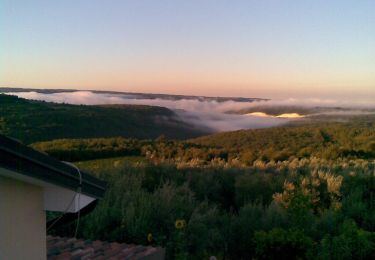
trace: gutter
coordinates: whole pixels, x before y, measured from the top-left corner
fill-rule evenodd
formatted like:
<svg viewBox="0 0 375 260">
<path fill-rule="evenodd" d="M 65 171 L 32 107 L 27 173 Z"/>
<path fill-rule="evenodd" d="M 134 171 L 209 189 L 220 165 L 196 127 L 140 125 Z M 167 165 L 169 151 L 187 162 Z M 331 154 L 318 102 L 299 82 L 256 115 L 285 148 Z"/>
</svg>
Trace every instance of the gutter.
<svg viewBox="0 0 375 260">
<path fill-rule="evenodd" d="M 37 151 L 5 136 L 0 135 L 0 166 L 20 173 L 30 177 L 51 183 L 75 191 L 80 186 L 80 179 L 77 173 L 77 169 L 69 165 Z M 103 198 L 106 188 L 106 182 L 100 180 L 81 171 L 82 177 L 82 193 L 88 196 L 96 198 Z"/>
</svg>

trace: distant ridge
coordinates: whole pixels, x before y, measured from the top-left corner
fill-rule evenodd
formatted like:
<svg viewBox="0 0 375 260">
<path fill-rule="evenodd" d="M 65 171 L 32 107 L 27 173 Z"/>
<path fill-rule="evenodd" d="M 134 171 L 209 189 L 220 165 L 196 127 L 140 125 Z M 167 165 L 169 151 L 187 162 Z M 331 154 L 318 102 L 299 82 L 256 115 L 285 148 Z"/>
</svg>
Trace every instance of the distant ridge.
<svg viewBox="0 0 375 260">
<path fill-rule="evenodd" d="M 203 96 L 185 95 L 163 94 L 145 93 L 131 92 L 109 91 L 87 90 L 65 89 L 42 89 L 20 88 L 12 88 L 0 87 L 0 93 L 15 92 L 29 92 L 33 91 L 34 92 L 47 94 L 58 93 L 70 92 L 83 91 L 89 91 L 93 93 L 104 94 L 125 95 L 129 95 L 133 97 L 131 98 L 138 99 L 153 99 L 176 100 L 192 100 L 209 101 L 224 102 L 228 101 L 243 102 L 267 101 L 271 99 L 258 98 L 236 97 L 217 97 Z"/>
<path fill-rule="evenodd" d="M 172 110 L 162 107 L 142 105 L 77 105 L 59 104 L 40 101 L 28 100 L 9 95 L 0 94 L 0 133 L 18 139 L 23 142 L 28 143 L 65 138 L 123 137 L 130 138 L 149 139 L 153 139 L 162 135 L 171 139 L 184 139 L 201 136 L 210 132 L 210 131 L 199 128 L 182 121 Z"/>
</svg>

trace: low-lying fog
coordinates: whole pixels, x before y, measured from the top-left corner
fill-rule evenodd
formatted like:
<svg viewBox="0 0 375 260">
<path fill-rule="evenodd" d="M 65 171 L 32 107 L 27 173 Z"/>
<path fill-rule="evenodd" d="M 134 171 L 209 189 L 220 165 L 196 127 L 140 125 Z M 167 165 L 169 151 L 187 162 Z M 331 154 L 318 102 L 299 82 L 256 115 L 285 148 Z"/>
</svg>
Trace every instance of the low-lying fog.
<svg viewBox="0 0 375 260">
<path fill-rule="evenodd" d="M 281 125 L 294 120 L 299 120 L 317 113 L 332 114 L 336 113 L 341 114 L 349 113 L 353 114 L 364 113 L 373 113 L 373 111 L 367 112 L 362 109 L 367 108 L 375 109 L 375 104 L 371 102 L 348 102 L 332 100 L 316 99 L 290 99 L 247 102 L 227 101 L 222 102 L 197 99 L 185 99 L 175 100 L 158 98 L 154 99 L 140 98 L 130 94 L 120 94 L 96 93 L 89 91 L 63 92 L 57 93 L 40 93 L 31 91 L 29 92 L 18 92 L 4 93 L 28 99 L 39 100 L 60 103 L 92 105 L 115 104 L 129 104 L 146 105 L 166 107 L 173 110 L 184 121 L 198 126 L 207 127 L 215 131 L 228 131 L 242 129 L 271 127 Z M 314 109 L 320 107 L 336 109 L 339 107 L 344 109 L 339 111 L 321 110 L 318 112 L 311 110 L 309 114 L 303 114 L 296 111 L 289 111 L 288 113 L 270 114 L 263 111 L 256 111 L 257 107 L 267 108 L 278 107 L 300 107 L 304 109 Z"/>
</svg>

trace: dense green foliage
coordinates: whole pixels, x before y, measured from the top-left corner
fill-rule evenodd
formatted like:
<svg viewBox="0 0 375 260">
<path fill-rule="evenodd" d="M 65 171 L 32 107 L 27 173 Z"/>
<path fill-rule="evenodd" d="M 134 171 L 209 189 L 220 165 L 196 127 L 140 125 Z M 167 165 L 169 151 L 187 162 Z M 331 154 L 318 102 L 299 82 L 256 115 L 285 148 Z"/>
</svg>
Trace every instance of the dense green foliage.
<svg viewBox="0 0 375 260">
<path fill-rule="evenodd" d="M 375 253 L 375 179 L 374 175 L 375 163 L 364 160 L 343 160 L 331 161 L 320 159 L 305 159 L 288 161 L 245 168 L 224 168 L 220 167 L 198 168 L 179 168 L 171 164 L 161 164 L 157 165 L 135 157 L 128 157 L 81 162 L 76 165 L 109 182 L 109 188 L 104 199 L 92 213 L 82 219 L 80 229 L 80 236 L 87 238 L 123 241 L 133 243 L 160 245 L 167 248 L 168 259 L 207 259 L 211 254 L 221 259 L 246 259 L 254 257 L 261 259 L 371 259 Z M 54 231 L 62 235 L 71 235 L 74 225 L 70 229 L 65 227 L 61 230 Z M 177 229 L 175 223 L 180 220 L 186 223 L 181 229 Z"/>
<path fill-rule="evenodd" d="M 206 259 L 212 255 L 222 259 L 373 259 L 375 252 L 375 186 L 374 127 L 366 125 L 334 124 L 323 127 L 312 126 L 240 131 L 209 136 L 188 141 L 172 141 L 161 138 L 154 140 L 140 140 L 119 138 L 99 139 L 59 140 L 34 144 L 35 148 L 43 150 L 61 159 L 84 160 L 103 157 L 126 156 L 99 160 L 78 162 L 79 167 L 109 182 L 108 191 L 94 212 L 83 218 L 79 235 L 85 238 L 111 240 L 154 245 L 166 246 L 168 259 Z M 74 225 L 53 232 L 69 236 L 74 229 Z M 176 222 L 183 223 L 182 228 L 176 228 Z M 287 150 L 285 157 L 279 155 Z"/>
<path fill-rule="evenodd" d="M 80 161 L 101 158 L 107 158 L 121 156 L 142 156 L 142 148 L 152 144 L 152 141 L 133 139 L 127 139 L 120 137 L 116 138 L 109 138 L 87 139 L 62 139 L 44 142 L 35 143 L 30 146 L 38 150 L 43 151 L 56 158 L 67 161 Z"/>
<path fill-rule="evenodd" d="M 158 107 L 135 105 L 117 105 L 95 106 L 59 104 L 36 101 L 31 101 L 15 97 L 0 94 L 0 133 L 16 138 L 26 143 L 65 138 L 84 138 L 121 136 L 135 138 L 155 138 L 163 134 L 167 137 L 181 139 L 195 137 L 202 134 L 202 132 L 183 122 L 170 110 L 166 108 Z"/>
<path fill-rule="evenodd" d="M 243 161 L 254 161 L 254 159 L 261 159 L 264 161 L 272 161 L 285 160 L 292 156 L 300 158 L 313 156 L 334 159 L 342 157 L 363 158 L 375 158 L 375 123 L 367 123 L 328 124 L 327 126 L 318 126 L 314 125 L 297 127 L 285 127 L 265 129 L 243 130 L 232 132 L 220 133 L 195 139 L 191 142 L 211 147 L 223 148 L 234 157 L 242 158 Z"/>
<path fill-rule="evenodd" d="M 209 165 L 248 166 L 258 163 L 264 163 L 282 161 L 297 158 L 306 158 L 315 157 L 327 159 L 350 158 L 375 159 L 375 125 L 352 124 L 331 124 L 327 126 L 308 126 L 245 130 L 216 134 L 195 139 L 185 142 L 168 140 L 161 138 L 154 140 L 142 140 L 118 138 L 94 139 L 58 140 L 33 144 L 34 148 L 44 151 L 60 159 L 73 161 L 129 155 L 144 156 L 156 162 L 165 161 L 171 161 L 180 165 L 201 167 Z"/>
</svg>

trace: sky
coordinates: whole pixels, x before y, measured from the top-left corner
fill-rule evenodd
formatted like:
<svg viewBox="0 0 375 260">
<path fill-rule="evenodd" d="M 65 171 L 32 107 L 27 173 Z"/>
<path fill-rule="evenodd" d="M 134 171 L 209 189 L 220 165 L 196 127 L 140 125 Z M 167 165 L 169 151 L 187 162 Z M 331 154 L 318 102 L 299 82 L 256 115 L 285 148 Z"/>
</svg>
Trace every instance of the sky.
<svg viewBox="0 0 375 260">
<path fill-rule="evenodd" d="M 138 92 L 184 94 L 216 96 L 230 96 L 282 98 L 293 97 L 375 98 L 375 1 L 371 0 L 235 0 L 131 0 L 86 0 L 42 1 L 0 0 L 0 87 L 51 88 L 71 88 L 85 90 L 109 90 Z"/>
</svg>

